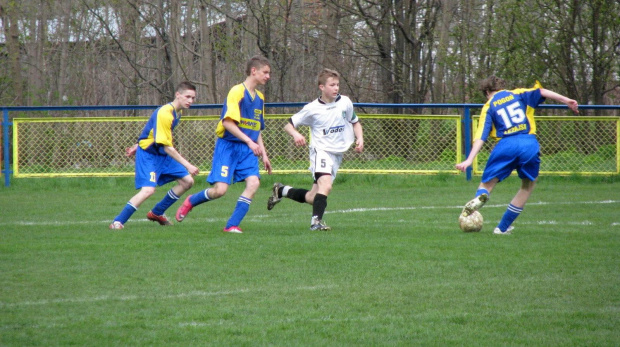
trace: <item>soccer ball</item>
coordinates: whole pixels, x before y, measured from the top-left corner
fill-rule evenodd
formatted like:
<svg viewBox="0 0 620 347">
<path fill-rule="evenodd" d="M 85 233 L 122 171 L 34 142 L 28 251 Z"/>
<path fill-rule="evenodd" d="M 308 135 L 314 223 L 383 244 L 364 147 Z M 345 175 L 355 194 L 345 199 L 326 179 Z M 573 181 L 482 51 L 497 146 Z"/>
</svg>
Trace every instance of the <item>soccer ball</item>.
<svg viewBox="0 0 620 347">
<path fill-rule="evenodd" d="M 483 217 L 478 211 L 474 211 L 473 213 L 466 217 L 462 216 L 463 215 L 459 216 L 459 223 L 460 227 L 463 232 L 478 232 L 482 229 L 483 223 Z"/>
</svg>

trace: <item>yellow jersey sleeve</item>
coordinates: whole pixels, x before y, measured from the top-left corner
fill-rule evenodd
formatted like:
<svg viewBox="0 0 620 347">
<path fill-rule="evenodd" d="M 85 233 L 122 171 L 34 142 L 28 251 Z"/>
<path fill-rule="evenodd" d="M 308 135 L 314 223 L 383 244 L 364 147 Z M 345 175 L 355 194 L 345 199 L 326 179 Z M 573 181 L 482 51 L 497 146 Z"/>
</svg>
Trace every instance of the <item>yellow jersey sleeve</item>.
<svg viewBox="0 0 620 347">
<path fill-rule="evenodd" d="M 473 137 L 473 140 L 481 139 L 484 129 L 485 123 L 487 119 L 490 105 L 490 101 L 487 101 L 483 107 L 480 114 L 477 127 L 476 126 L 476 131 Z M 490 131 L 492 132 L 492 137 L 494 134 L 494 128 Z"/>
<path fill-rule="evenodd" d="M 168 107 L 163 107 L 158 111 L 157 118 L 155 134 L 156 135 L 154 139 L 155 143 L 166 146 L 173 146 L 172 141 L 172 125 L 174 118 L 172 106 Z"/>
<path fill-rule="evenodd" d="M 226 112 L 222 118 L 222 119 L 226 118 L 230 118 L 238 123 L 241 118 L 240 102 L 244 97 L 245 93 L 245 89 L 242 83 L 234 86 L 230 91 L 227 97 L 226 104 Z"/>
</svg>

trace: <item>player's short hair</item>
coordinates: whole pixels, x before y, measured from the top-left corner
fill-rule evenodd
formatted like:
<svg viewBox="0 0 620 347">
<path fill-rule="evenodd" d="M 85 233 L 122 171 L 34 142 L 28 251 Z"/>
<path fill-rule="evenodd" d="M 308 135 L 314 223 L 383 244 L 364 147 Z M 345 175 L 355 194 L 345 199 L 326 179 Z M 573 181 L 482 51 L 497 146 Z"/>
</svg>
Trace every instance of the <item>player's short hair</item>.
<svg viewBox="0 0 620 347">
<path fill-rule="evenodd" d="M 259 69 L 263 67 L 264 66 L 270 66 L 270 63 L 268 59 L 263 56 L 259 55 L 256 55 L 249 59 L 246 65 L 246 75 L 250 77 L 252 68 Z"/>
<path fill-rule="evenodd" d="M 505 80 L 494 75 L 492 75 L 487 78 L 481 81 L 480 84 L 480 89 L 486 99 L 488 93 L 490 93 L 505 89 L 506 88 L 506 84 Z"/>
<path fill-rule="evenodd" d="M 186 81 L 180 82 L 176 89 L 176 92 L 181 93 L 186 90 L 189 90 L 196 91 L 196 86 L 192 84 L 193 83 Z"/>
<path fill-rule="evenodd" d="M 327 79 L 331 77 L 336 79 L 340 79 L 340 74 L 336 71 L 331 69 L 325 68 L 319 73 L 317 80 L 319 85 L 324 85 L 327 83 Z"/>
</svg>

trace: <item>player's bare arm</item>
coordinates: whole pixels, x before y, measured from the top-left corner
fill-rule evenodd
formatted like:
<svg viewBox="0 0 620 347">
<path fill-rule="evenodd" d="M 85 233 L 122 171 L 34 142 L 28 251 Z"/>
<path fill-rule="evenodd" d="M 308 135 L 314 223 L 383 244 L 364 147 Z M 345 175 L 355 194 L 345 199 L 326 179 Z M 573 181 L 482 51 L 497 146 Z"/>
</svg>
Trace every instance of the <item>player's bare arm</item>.
<svg viewBox="0 0 620 347">
<path fill-rule="evenodd" d="M 246 143 L 256 156 L 262 156 L 262 150 L 260 146 L 256 143 L 249 137 L 240 130 L 236 122 L 230 118 L 226 118 L 222 120 L 222 124 L 226 130 L 245 143 Z"/>
<path fill-rule="evenodd" d="M 578 108 L 578 104 L 576 100 L 572 99 L 569 98 L 557 93 L 543 88 L 541 88 L 541 95 L 546 98 L 547 98 L 566 104 L 575 114 L 579 114 Z"/>
<path fill-rule="evenodd" d="M 356 145 L 355 150 L 357 153 L 361 153 L 363 151 L 364 147 L 363 132 L 362 127 L 360 122 L 358 122 L 353 124 L 353 129 L 356 139 Z"/>
<path fill-rule="evenodd" d="M 272 174 L 272 167 L 266 151 L 262 137 L 262 134 L 259 134 L 258 140 L 258 144 L 260 147 L 263 154 L 262 155 L 262 160 L 265 166 L 265 168 L 268 172 L 268 174 Z"/>
<path fill-rule="evenodd" d="M 306 141 L 305 137 L 298 132 L 291 123 L 287 123 L 284 128 L 284 129 L 289 135 L 293 137 L 294 142 L 296 146 L 300 147 L 306 145 Z"/>
<path fill-rule="evenodd" d="M 484 143 L 485 142 L 480 139 L 476 139 L 473 144 L 469 156 L 468 154 L 468 158 L 464 161 L 456 165 L 456 169 L 461 170 L 459 171 L 465 172 L 468 167 L 472 165 L 474 159 L 481 149 Z"/>
<path fill-rule="evenodd" d="M 164 151 L 171 157 L 185 167 L 192 176 L 197 176 L 195 175 L 199 174 L 199 169 L 184 158 L 174 147 L 168 146 L 164 146 Z"/>
</svg>

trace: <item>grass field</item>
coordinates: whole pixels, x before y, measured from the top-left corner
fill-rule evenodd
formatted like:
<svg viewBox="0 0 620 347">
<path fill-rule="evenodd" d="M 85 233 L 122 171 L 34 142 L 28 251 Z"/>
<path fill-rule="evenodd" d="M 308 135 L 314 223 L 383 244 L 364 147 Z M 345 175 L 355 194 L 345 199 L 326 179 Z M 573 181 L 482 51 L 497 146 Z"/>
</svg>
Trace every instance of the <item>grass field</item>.
<svg viewBox="0 0 620 347">
<path fill-rule="evenodd" d="M 265 205 L 274 180 L 306 187 L 309 180 L 304 176 L 267 176 L 242 226 L 246 233 L 237 236 L 221 232 L 243 186 L 235 185 L 223 199 L 197 207 L 184 222 L 163 228 L 145 219 L 145 213 L 163 196 L 169 186 L 160 189 L 120 231 L 110 231 L 107 226 L 134 192 L 132 178 L 66 179 L 14 179 L 10 188 L 0 187 L 0 346 L 58 345 L 297 346 L 370 346 L 455 345 L 478 346 L 620 346 L 620 178 L 542 177 L 512 236 L 498 236 L 491 233 L 520 184 L 514 177 L 498 185 L 482 212 L 486 222 L 481 233 L 465 234 L 458 230 L 457 217 L 463 204 L 473 196 L 479 177 L 468 183 L 462 176 L 396 176 L 340 175 L 329 198 L 325 220 L 334 230 L 327 232 L 309 232 L 311 207 L 286 200 L 268 212 Z M 203 175 L 192 192 L 206 187 Z M 177 205 L 167 212 L 172 217 Z"/>
</svg>

